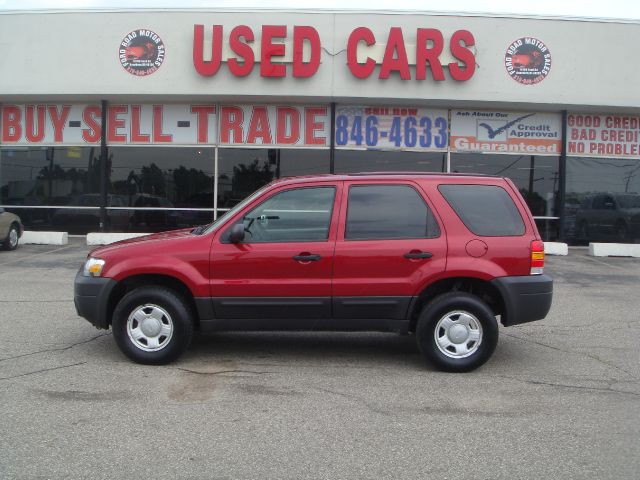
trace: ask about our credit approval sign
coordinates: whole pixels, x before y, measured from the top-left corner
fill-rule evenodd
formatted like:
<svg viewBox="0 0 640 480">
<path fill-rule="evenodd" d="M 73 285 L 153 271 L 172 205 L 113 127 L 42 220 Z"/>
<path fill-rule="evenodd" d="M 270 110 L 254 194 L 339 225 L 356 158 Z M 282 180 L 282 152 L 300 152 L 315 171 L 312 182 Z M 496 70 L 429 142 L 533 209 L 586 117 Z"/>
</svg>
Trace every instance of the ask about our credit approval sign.
<svg viewBox="0 0 640 480">
<path fill-rule="evenodd" d="M 562 118 L 560 114 L 552 113 L 517 112 L 473 110 L 451 110 L 451 151 L 462 152 L 504 153 L 538 155 L 559 155 L 561 151 L 561 144 Z"/>
</svg>

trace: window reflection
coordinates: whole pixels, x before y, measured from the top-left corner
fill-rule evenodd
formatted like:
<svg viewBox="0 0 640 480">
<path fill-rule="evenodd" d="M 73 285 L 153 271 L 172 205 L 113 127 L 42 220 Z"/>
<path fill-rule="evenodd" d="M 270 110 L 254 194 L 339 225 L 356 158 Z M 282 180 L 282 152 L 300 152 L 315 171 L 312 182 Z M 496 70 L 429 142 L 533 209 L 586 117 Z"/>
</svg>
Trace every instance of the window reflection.
<svg viewBox="0 0 640 480">
<path fill-rule="evenodd" d="M 156 147 L 110 147 L 108 157 L 109 191 L 114 197 L 123 199 L 125 207 L 135 207 L 135 210 L 128 210 L 128 222 L 126 226 L 112 224 L 112 229 L 142 232 L 153 232 L 188 227 L 212 221 L 213 211 L 188 210 L 195 208 L 213 209 L 214 163 L 214 148 Z M 178 208 L 186 210 L 165 210 L 171 208 Z M 113 209 L 109 212 L 114 214 L 118 210 Z"/>
<path fill-rule="evenodd" d="M 573 243 L 604 242 L 636 243 L 640 240 L 640 160 L 571 157 L 567 159 L 567 188 L 565 208 L 567 239 Z"/>
<path fill-rule="evenodd" d="M 224 209 L 232 207 L 256 190 L 276 178 L 324 173 L 329 173 L 329 150 L 295 149 L 258 149 L 220 148 L 219 153 L 218 207 Z"/>
<path fill-rule="evenodd" d="M 335 173 L 350 173 L 384 171 L 409 171 L 442 172 L 446 170 L 446 153 L 399 151 L 342 150 L 336 150 L 335 155 Z"/>
<path fill-rule="evenodd" d="M 99 158 L 100 152 L 98 147 L 1 147 L 0 152 L 0 203 L 5 205 L 28 206 L 62 206 L 77 203 L 82 196 L 89 194 L 97 194 L 100 189 L 100 169 Z M 27 229 L 40 230 L 51 228 L 55 209 L 39 208 L 26 209 L 18 208 L 11 210 L 20 215 Z"/>
</svg>

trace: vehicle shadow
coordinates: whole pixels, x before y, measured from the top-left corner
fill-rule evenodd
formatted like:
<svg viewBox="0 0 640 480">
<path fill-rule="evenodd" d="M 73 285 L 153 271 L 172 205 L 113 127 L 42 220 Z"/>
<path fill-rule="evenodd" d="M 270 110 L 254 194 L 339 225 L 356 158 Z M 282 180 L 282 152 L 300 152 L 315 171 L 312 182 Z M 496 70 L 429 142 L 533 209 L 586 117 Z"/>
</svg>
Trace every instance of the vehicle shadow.
<svg viewBox="0 0 640 480">
<path fill-rule="evenodd" d="M 190 359 L 209 357 L 246 362 L 318 364 L 337 363 L 350 363 L 365 368 L 378 367 L 382 364 L 395 365 L 400 364 L 423 367 L 425 363 L 417 347 L 414 336 L 401 336 L 387 333 L 337 332 L 223 332 L 225 333 L 199 334 L 195 336 L 190 348 L 183 358 Z"/>
</svg>

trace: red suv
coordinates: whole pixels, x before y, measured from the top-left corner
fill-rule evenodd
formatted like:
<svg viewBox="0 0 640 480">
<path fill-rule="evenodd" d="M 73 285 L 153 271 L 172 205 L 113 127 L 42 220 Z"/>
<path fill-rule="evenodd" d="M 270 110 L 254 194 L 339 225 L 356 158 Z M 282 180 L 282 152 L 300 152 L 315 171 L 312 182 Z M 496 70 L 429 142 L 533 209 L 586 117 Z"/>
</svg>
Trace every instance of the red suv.
<svg viewBox="0 0 640 480">
<path fill-rule="evenodd" d="M 488 361 L 498 341 L 497 315 L 504 327 L 545 318 L 552 303 L 552 279 L 543 273 L 544 246 L 525 202 L 511 180 L 499 177 L 413 173 L 371 173 L 290 178 L 275 181 L 250 196 L 210 225 L 127 240 L 92 250 L 75 279 L 75 303 L 78 313 L 100 329 L 112 328 L 118 347 L 133 361 L 159 365 L 174 360 L 188 347 L 194 331 L 281 330 L 376 331 L 414 334 L 422 354 L 440 369 L 451 371 L 469 371 Z"/>
</svg>

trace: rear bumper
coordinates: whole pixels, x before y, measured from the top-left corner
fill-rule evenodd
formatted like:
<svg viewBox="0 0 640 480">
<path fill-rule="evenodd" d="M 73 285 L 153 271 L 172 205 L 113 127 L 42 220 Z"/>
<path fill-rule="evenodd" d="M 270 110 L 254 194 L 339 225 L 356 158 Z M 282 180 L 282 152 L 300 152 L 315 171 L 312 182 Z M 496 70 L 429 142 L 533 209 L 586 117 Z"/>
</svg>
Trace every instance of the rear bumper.
<svg viewBox="0 0 640 480">
<path fill-rule="evenodd" d="M 551 307 L 553 292 L 553 280 L 547 275 L 532 275 L 530 276 L 516 276 L 496 278 L 491 282 L 500 292 L 504 301 L 504 311 L 501 317 L 501 321 L 504 326 L 510 326 L 543 319 L 548 313 Z"/>
<path fill-rule="evenodd" d="M 109 278 L 87 277 L 82 274 L 82 267 L 76 276 L 74 284 L 74 303 L 78 315 L 84 318 L 98 328 L 103 329 L 108 329 L 110 321 L 108 314 L 108 300 L 111 292 L 117 283 L 115 280 Z"/>
</svg>

